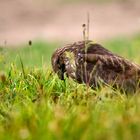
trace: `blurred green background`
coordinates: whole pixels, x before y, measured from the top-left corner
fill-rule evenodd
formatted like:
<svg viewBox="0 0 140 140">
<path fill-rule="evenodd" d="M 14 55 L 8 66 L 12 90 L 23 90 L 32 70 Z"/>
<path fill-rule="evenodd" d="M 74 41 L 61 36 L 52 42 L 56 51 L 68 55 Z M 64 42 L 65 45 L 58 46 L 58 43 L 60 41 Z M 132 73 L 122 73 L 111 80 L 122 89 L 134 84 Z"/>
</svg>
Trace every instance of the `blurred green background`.
<svg viewBox="0 0 140 140">
<path fill-rule="evenodd" d="M 42 67 L 50 68 L 51 66 L 51 56 L 54 51 L 59 47 L 63 47 L 62 42 L 49 42 L 37 40 L 36 41 L 32 41 L 32 45 L 27 44 L 29 43 L 13 48 L 9 48 L 1 47 L 0 51 L 1 61 L 0 66 L 1 70 L 6 70 L 12 62 L 18 66 L 19 69 L 21 66 L 20 62 L 20 58 L 22 59 L 23 63 L 26 67 L 33 68 L 33 67 L 44 68 Z M 131 37 L 121 37 L 113 38 L 109 40 L 98 42 L 97 42 L 93 40 L 94 42 L 102 44 L 104 47 L 119 55 L 120 55 L 136 63 L 140 64 L 140 54 L 139 56 L 140 50 L 140 34 L 138 34 Z"/>
</svg>

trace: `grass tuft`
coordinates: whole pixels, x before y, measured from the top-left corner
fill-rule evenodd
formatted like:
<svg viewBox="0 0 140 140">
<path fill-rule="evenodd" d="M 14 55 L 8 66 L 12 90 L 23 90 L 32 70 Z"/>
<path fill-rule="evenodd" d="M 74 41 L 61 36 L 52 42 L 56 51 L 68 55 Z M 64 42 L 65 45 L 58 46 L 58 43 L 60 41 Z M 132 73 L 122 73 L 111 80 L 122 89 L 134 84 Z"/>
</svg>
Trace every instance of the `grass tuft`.
<svg viewBox="0 0 140 140">
<path fill-rule="evenodd" d="M 78 84 L 71 79 L 66 78 L 65 82 L 58 79 L 57 75 L 53 73 L 50 67 L 50 57 L 56 45 L 47 43 L 33 42 L 29 52 L 29 46 L 15 50 L 5 48 L 4 61 L 6 61 L 5 67 L 3 67 L 3 61 L 0 62 L 0 101 L 0 139 L 4 140 L 13 139 L 22 139 L 27 140 L 34 139 L 32 140 L 38 139 L 42 140 L 46 139 L 51 140 L 59 139 L 63 140 L 68 139 L 66 140 L 80 139 L 82 140 L 99 139 L 97 140 L 106 139 L 118 140 L 123 139 L 131 140 L 133 139 L 138 140 L 140 136 L 140 95 L 138 90 L 135 95 L 127 95 L 118 90 L 114 90 L 108 86 L 103 86 L 93 91 L 89 86 L 88 93 L 86 95 L 87 89 L 86 85 Z M 123 38 L 125 39 L 117 39 L 102 43 L 109 49 L 140 64 L 140 54 L 139 56 L 140 48 L 139 49 L 140 41 L 140 36 L 137 36 L 131 39 Z M 20 60 L 18 54 L 20 54 L 22 59 Z M 42 56 L 44 60 L 42 63 Z"/>
</svg>

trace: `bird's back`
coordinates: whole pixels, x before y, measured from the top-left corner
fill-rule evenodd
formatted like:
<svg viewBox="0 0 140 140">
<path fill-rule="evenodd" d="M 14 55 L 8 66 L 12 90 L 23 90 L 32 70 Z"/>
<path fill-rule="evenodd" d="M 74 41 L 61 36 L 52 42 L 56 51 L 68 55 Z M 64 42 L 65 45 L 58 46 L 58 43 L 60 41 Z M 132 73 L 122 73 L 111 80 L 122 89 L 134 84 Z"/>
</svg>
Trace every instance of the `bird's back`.
<svg viewBox="0 0 140 140">
<path fill-rule="evenodd" d="M 99 44 L 93 43 L 92 41 L 88 41 L 86 42 L 82 41 L 80 42 L 74 43 L 57 50 L 54 54 L 55 54 L 52 58 L 53 67 L 54 67 L 58 64 L 57 63 L 53 63 L 55 58 L 54 56 L 56 56 L 61 60 L 61 64 L 59 66 L 61 67 L 62 63 L 65 68 L 66 69 L 62 72 L 65 72 L 67 76 L 72 78 L 76 80 L 77 82 L 82 83 L 88 83 L 92 88 L 97 87 L 100 83 L 101 82 L 105 84 L 111 85 L 115 87 L 127 88 L 130 87 L 135 88 L 137 85 L 139 79 L 140 73 L 140 66 L 133 63 L 122 57 L 117 55 L 106 49 Z"/>
</svg>

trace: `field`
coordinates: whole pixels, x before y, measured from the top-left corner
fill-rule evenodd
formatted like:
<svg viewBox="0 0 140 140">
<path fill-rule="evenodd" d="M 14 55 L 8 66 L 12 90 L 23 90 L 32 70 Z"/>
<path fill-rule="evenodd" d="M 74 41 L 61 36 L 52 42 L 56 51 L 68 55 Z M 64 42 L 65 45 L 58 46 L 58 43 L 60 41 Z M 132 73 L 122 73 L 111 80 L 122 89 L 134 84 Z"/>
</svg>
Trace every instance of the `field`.
<svg viewBox="0 0 140 140">
<path fill-rule="evenodd" d="M 34 41 L 30 47 L 28 44 L 18 48 L 6 48 L 6 46 L 1 46 L 0 51 L 0 140 L 16 140 L 20 139 L 27 140 L 79 140 L 136 140 L 140 139 L 140 98 L 139 91 L 132 95 L 127 95 L 118 90 L 116 92 L 109 87 L 104 87 L 95 90 L 89 89 L 84 85 L 75 83 L 72 79 L 66 79 L 65 82 L 58 79 L 57 75 L 52 72 L 50 60 L 52 52 L 58 47 L 60 46 L 60 43 L 54 42 Z M 140 36 L 139 34 L 135 36 L 127 38 L 123 37 L 102 42 L 103 46 L 116 53 L 135 62 L 140 64 Z"/>
</svg>

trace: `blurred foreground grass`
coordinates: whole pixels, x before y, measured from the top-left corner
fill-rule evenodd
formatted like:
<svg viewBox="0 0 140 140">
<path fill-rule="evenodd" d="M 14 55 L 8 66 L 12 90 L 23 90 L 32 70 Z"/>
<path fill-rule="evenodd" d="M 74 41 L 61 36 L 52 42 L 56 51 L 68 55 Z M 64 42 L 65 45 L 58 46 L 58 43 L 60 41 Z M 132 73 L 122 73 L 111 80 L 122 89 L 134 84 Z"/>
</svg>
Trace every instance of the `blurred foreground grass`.
<svg viewBox="0 0 140 140">
<path fill-rule="evenodd" d="M 0 75 L 0 139 L 9 140 L 21 139 L 28 140 L 32 139 L 35 140 L 64 140 L 62 139 L 70 140 L 91 140 L 95 139 L 100 140 L 104 139 L 105 140 L 138 140 L 140 137 L 140 98 L 139 91 L 134 95 L 128 96 L 118 91 L 114 91 L 108 87 L 103 87 L 100 89 L 94 90 L 88 89 L 88 93 L 86 86 L 78 84 L 67 78 L 65 82 L 58 79 L 58 77 L 54 74 L 50 68 L 50 57 L 54 48 L 58 47 L 60 44 L 38 42 L 31 45 L 33 46 L 17 49 L 1 49 L 1 71 L 4 71 Z M 132 38 L 125 38 L 115 39 L 101 43 L 107 48 L 118 54 L 128 58 L 140 64 L 140 36 L 138 35 Z M 19 53 L 22 59 L 24 67 L 24 75 L 20 64 Z"/>
</svg>

